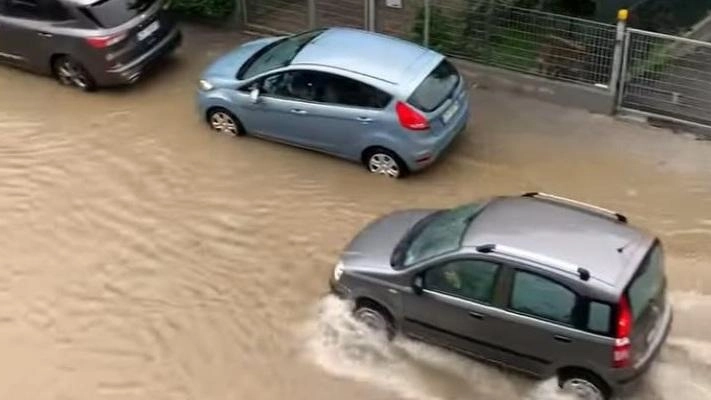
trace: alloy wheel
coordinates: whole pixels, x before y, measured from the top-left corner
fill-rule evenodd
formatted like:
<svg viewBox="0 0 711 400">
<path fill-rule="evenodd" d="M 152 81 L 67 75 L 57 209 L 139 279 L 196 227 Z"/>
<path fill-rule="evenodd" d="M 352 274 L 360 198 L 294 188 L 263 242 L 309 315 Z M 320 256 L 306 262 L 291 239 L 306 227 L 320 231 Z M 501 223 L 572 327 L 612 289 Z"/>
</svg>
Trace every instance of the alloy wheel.
<svg viewBox="0 0 711 400">
<path fill-rule="evenodd" d="M 57 75 L 61 83 L 69 86 L 73 86 L 86 91 L 90 86 L 89 78 L 80 66 L 69 58 L 64 58 L 59 64 L 57 68 Z"/>
<path fill-rule="evenodd" d="M 369 158 L 368 163 L 368 167 L 369 171 L 373 173 L 387 176 L 391 178 L 398 178 L 401 172 L 398 164 L 396 160 L 391 156 L 387 154 L 381 153 L 375 153 Z"/>
<path fill-rule="evenodd" d="M 566 381 L 563 385 L 563 390 L 574 395 L 581 400 L 604 400 L 604 394 L 594 384 L 584 379 L 578 378 L 573 378 Z"/>
<path fill-rule="evenodd" d="M 220 133 L 225 134 L 231 136 L 237 136 L 238 132 L 238 128 L 237 124 L 232 116 L 225 112 L 221 111 L 218 111 L 211 114 L 210 119 L 210 124 L 213 129 Z"/>
</svg>

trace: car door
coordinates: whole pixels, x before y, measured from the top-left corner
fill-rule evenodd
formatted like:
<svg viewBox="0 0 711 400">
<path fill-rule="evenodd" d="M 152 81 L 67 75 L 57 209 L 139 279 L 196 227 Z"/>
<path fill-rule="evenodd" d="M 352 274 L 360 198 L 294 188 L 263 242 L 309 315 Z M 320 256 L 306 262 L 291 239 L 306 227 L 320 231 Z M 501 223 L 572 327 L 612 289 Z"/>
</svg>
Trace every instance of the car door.
<svg viewBox="0 0 711 400">
<path fill-rule="evenodd" d="M 495 340 L 494 333 L 489 324 L 489 316 L 496 308 L 493 304 L 499 280 L 501 265 L 487 260 L 467 257 L 454 259 L 426 267 L 418 274 L 422 287 L 421 293 L 412 293 L 404 294 L 403 303 L 403 331 L 407 334 L 440 345 L 452 348 L 478 357 L 495 361 L 499 358 L 497 349 L 492 345 Z"/>
<path fill-rule="evenodd" d="M 71 17 L 61 4 L 55 0 L 0 0 L 5 2 L 0 20 L 1 32 L 3 36 L 2 45 L 5 50 L 1 50 L 11 62 L 23 67 L 35 70 L 43 70 L 48 68 L 51 55 L 54 49 L 58 48 L 58 41 L 62 37 L 56 35 L 55 23 L 70 21 Z"/>
<path fill-rule="evenodd" d="M 259 96 L 255 102 L 249 101 L 244 101 L 244 112 L 238 114 L 246 129 L 254 134 L 297 145 L 310 148 L 317 148 L 314 130 L 319 129 L 316 108 L 320 106 L 316 101 L 317 95 L 314 84 L 314 77 L 310 71 L 296 70 L 291 70 L 270 75 L 260 79 L 252 85 L 243 88 L 243 95 L 249 96 L 248 92 L 255 87 L 259 89 Z"/>
<path fill-rule="evenodd" d="M 586 302 L 574 290 L 551 277 L 533 271 L 514 267 L 510 270 L 509 291 L 510 295 L 506 306 L 492 313 L 490 329 L 496 346 L 502 349 L 502 361 L 511 366 L 530 373 L 543 376 L 549 374 L 556 366 L 567 365 L 570 361 L 579 366 L 587 358 L 592 357 L 584 350 L 592 347 L 589 341 L 592 335 L 578 328 L 583 324 L 583 312 Z M 603 337 L 599 335 L 599 341 L 605 341 Z"/>
<path fill-rule="evenodd" d="M 323 151 L 340 156 L 353 159 L 360 159 L 360 151 L 364 148 L 362 144 L 370 134 L 382 131 L 384 126 L 383 115 L 385 107 L 390 103 L 392 96 L 372 86 L 358 80 L 332 73 L 320 72 L 315 72 L 313 81 L 316 92 L 316 104 L 311 111 L 314 122 L 312 130 L 314 145 Z"/>
</svg>

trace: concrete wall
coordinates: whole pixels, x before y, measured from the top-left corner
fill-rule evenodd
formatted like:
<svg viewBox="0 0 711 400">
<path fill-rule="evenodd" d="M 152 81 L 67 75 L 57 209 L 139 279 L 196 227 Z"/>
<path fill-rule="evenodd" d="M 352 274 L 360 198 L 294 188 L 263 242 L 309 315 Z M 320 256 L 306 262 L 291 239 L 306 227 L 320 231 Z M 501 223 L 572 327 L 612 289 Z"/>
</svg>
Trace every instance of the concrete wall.
<svg viewBox="0 0 711 400">
<path fill-rule="evenodd" d="M 608 90 L 595 87 L 550 80 L 545 78 L 519 73 L 481 65 L 459 60 L 453 60 L 466 79 L 482 88 L 497 90 L 503 90 L 524 95 L 557 104 L 585 109 L 593 113 L 612 115 L 615 111 L 615 96 Z"/>
</svg>

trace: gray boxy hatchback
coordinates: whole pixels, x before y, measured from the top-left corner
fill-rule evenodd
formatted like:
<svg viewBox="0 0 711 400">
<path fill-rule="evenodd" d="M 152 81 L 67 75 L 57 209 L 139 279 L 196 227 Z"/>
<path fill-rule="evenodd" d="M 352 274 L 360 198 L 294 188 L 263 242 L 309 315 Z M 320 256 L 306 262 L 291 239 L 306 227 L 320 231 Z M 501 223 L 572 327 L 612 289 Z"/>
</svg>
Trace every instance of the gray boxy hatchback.
<svg viewBox="0 0 711 400">
<path fill-rule="evenodd" d="M 497 197 L 447 210 L 412 210 L 396 212 L 376 220 L 359 233 L 343 252 L 330 280 L 332 291 L 354 302 L 355 316 L 371 326 L 393 335 L 398 332 L 543 378 L 557 376 L 560 386 L 584 399 L 608 399 L 614 395 L 631 392 L 655 358 L 669 333 L 672 321 L 672 309 L 667 299 L 663 249 L 658 238 L 629 225 L 624 215 L 580 202 L 542 193 L 530 193 L 520 196 Z"/>
<path fill-rule="evenodd" d="M 173 51 L 181 43 L 181 33 L 166 12 L 168 3 L 163 0 L 0 0 L 0 62 L 42 74 L 53 75 L 63 84 L 74 86 L 84 90 L 92 90 L 99 86 L 109 86 L 131 83 L 140 78 L 145 69 L 163 56 Z"/>
</svg>

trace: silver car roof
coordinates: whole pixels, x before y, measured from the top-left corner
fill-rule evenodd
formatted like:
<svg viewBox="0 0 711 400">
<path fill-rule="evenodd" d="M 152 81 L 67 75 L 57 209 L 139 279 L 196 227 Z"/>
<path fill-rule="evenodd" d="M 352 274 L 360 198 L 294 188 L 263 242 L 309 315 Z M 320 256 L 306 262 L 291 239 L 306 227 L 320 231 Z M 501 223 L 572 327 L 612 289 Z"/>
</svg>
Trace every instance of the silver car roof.
<svg viewBox="0 0 711 400">
<path fill-rule="evenodd" d="M 498 197 L 491 200 L 469 226 L 462 240 L 462 247 L 478 247 L 488 245 L 500 245 L 505 256 L 507 251 L 516 258 L 522 258 L 528 261 L 535 261 L 561 273 L 578 274 L 578 267 L 586 270 L 590 276 L 590 281 L 612 296 L 619 295 L 634 274 L 655 239 L 651 234 L 628 224 L 623 216 L 619 216 L 622 222 L 613 214 L 606 214 L 595 209 L 582 207 L 578 205 L 544 198 L 522 196 L 518 197 Z"/>
</svg>

